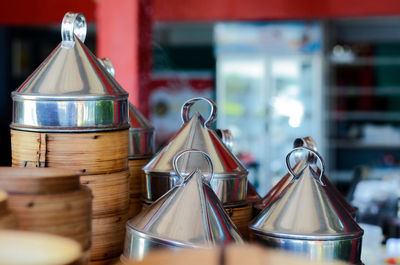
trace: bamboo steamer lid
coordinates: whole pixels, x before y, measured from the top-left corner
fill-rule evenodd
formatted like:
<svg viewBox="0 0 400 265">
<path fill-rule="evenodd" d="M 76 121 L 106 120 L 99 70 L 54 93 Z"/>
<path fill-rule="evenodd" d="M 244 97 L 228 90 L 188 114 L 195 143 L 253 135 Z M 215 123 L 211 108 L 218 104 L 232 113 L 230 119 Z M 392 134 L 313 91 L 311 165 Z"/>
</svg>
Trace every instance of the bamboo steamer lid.
<svg viewBox="0 0 400 265">
<path fill-rule="evenodd" d="M 144 260 L 136 262 L 124 260 L 122 258 L 123 264 L 130 265 L 157 265 L 161 264 L 166 265 L 185 265 L 189 264 L 194 265 L 218 265 L 222 264 L 227 265 L 241 265 L 245 264 L 258 265 L 280 265 L 284 264 L 297 265 L 322 265 L 326 264 L 335 265 L 344 265 L 347 263 L 339 262 L 313 262 L 303 257 L 296 256 L 283 252 L 265 249 L 254 245 L 231 245 L 225 248 L 207 249 L 187 249 L 177 252 L 162 250 L 155 251 L 149 254 Z"/>
<path fill-rule="evenodd" d="M 58 236 L 48 234 L 32 232 L 8 230 L 0 230 L 0 264 L 9 265 L 76 265 L 81 264 L 82 251 L 80 245 L 73 240 Z"/>
<path fill-rule="evenodd" d="M 38 194 L 49 193 L 59 193 L 76 190 L 80 188 L 79 176 L 73 171 L 61 169 L 49 168 L 20 168 L 0 167 L 0 187 L 10 193 Z"/>
</svg>

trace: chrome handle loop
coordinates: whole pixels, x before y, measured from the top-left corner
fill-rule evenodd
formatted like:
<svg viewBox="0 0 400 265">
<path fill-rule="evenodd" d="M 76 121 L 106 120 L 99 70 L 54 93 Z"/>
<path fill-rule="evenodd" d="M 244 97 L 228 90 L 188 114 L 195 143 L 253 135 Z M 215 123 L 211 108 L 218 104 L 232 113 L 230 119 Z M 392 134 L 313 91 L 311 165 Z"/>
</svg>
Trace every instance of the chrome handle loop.
<svg viewBox="0 0 400 265">
<path fill-rule="evenodd" d="M 83 42 L 85 41 L 87 30 L 87 26 L 86 19 L 84 15 L 79 13 L 67 12 L 64 16 L 61 27 L 62 46 L 65 48 L 69 48 L 73 47 L 75 42 L 74 39 L 74 35 L 75 35 Z"/>
<path fill-rule="evenodd" d="M 305 136 L 307 137 L 297 138 L 295 139 L 293 145 L 294 148 L 299 147 L 306 147 L 310 148 L 315 151 L 319 151 L 317 150 L 317 146 L 313 138 L 309 136 Z M 308 157 L 307 155 L 307 161 L 311 163 L 315 163 L 319 160 L 313 155 L 315 154 L 310 153 Z M 296 157 L 295 158 L 296 163 L 300 162 L 300 158 Z"/>
<path fill-rule="evenodd" d="M 203 175 L 204 178 L 210 183 L 214 175 L 214 166 L 212 161 L 210 157 L 206 152 L 198 150 L 199 149 L 187 149 L 176 154 L 173 159 L 173 166 L 174 170 L 179 178 L 179 184 L 183 183 L 185 177 L 179 172 L 178 167 L 178 162 L 179 160 L 184 154 L 189 153 L 201 153 L 208 163 L 210 169 L 210 173 L 208 179 Z"/>
<path fill-rule="evenodd" d="M 181 110 L 181 114 L 182 120 L 184 124 L 188 122 L 190 119 L 190 115 L 189 117 L 191 107 L 197 102 L 200 101 L 205 101 L 209 104 L 211 109 L 208 117 L 203 124 L 207 127 L 216 120 L 216 108 L 217 110 L 216 104 L 212 99 L 203 97 L 197 97 L 199 98 L 194 98 L 189 100 L 184 103 Z"/>
<path fill-rule="evenodd" d="M 325 185 L 322 180 L 325 170 L 325 165 L 324 161 L 318 152 L 308 147 L 302 146 L 292 149 L 287 155 L 286 158 L 286 165 L 289 172 L 293 179 L 297 179 L 298 178 L 290 165 L 290 157 L 295 151 L 302 150 L 306 150 L 310 152 L 315 156 L 317 157 L 321 164 L 321 171 L 318 179 L 321 185 L 325 186 Z"/>
</svg>

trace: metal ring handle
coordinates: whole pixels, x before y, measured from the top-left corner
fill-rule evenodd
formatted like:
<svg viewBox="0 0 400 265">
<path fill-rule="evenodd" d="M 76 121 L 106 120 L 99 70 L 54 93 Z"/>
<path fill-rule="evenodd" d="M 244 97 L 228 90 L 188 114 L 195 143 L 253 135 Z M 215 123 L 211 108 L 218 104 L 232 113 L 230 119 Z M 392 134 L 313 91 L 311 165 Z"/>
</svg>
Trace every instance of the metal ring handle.
<svg viewBox="0 0 400 265">
<path fill-rule="evenodd" d="M 216 104 L 212 99 L 203 97 L 199 97 L 197 98 L 193 98 L 185 102 L 182 107 L 181 112 L 182 120 L 184 124 L 188 122 L 190 119 L 189 115 L 191 107 L 197 102 L 200 101 L 205 101 L 209 104 L 211 109 L 210 113 L 208 117 L 204 123 L 205 126 L 208 127 L 208 125 L 214 122 L 216 117 L 216 108 L 217 110 Z"/>
<path fill-rule="evenodd" d="M 75 43 L 74 39 L 74 35 L 75 35 L 83 42 L 85 41 L 87 30 L 87 25 L 85 17 L 83 14 L 79 13 L 67 12 L 64 16 L 61 27 L 62 46 L 68 48 L 73 47 L 74 43 Z"/>
<path fill-rule="evenodd" d="M 307 137 L 297 138 L 295 139 L 293 144 L 293 148 L 302 147 L 307 147 L 315 151 L 319 151 L 317 150 L 317 146 L 313 138 L 309 136 L 305 136 Z M 307 161 L 311 163 L 316 163 L 318 159 L 316 158 L 314 154 L 310 153 L 308 157 L 307 156 Z M 295 157 L 295 160 L 297 163 L 301 160 Z"/>
<path fill-rule="evenodd" d="M 321 166 L 321 170 L 319 178 L 319 181 L 321 185 L 325 186 L 325 185 L 322 180 L 325 170 L 325 166 L 324 161 L 318 152 L 308 147 L 302 146 L 295 148 L 288 153 L 286 157 L 286 165 L 289 172 L 291 176 L 295 179 L 297 179 L 298 178 L 290 165 L 290 157 L 293 152 L 300 150 L 306 150 L 310 152 L 314 155 L 320 160 Z"/>
<path fill-rule="evenodd" d="M 173 159 L 173 166 L 174 170 L 179 178 L 180 178 L 180 184 L 183 182 L 184 178 L 178 169 L 178 161 L 184 154 L 189 153 L 201 153 L 204 157 L 208 163 L 210 168 L 210 175 L 208 179 L 206 180 L 210 183 L 214 175 L 214 166 L 210 157 L 206 152 L 198 150 L 199 149 L 187 149 L 176 154 Z"/>
<path fill-rule="evenodd" d="M 115 77 L 115 69 L 110 59 L 108 58 L 97 58 L 97 59 L 99 62 L 107 71 L 111 76 Z"/>
</svg>

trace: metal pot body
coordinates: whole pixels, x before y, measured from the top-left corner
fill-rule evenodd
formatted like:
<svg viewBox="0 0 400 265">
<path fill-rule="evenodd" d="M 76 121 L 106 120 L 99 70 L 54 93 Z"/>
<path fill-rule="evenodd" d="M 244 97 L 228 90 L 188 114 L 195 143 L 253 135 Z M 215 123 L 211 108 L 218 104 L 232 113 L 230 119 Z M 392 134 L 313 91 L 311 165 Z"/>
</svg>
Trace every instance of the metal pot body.
<svg viewBox="0 0 400 265">
<path fill-rule="evenodd" d="M 128 153 L 128 157 L 132 159 L 139 159 L 151 157 L 155 151 L 155 134 L 154 129 L 143 130 L 134 128 L 129 128 L 129 140 Z"/>
<path fill-rule="evenodd" d="M 116 99 L 73 100 L 75 99 L 56 100 L 49 98 L 44 98 L 43 100 L 31 99 L 27 96 L 13 96 L 13 114 L 11 128 L 29 131 L 73 132 L 82 131 L 100 131 L 124 129 L 129 127 L 127 111 L 126 110 L 128 105 L 127 98 Z"/>
<path fill-rule="evenodd" d="M 341 260 L 353 264 L 362 264 L 360 259 L 361 253 L 362 237 L 352 239 L 338 240 L 308 240 L 274 237 L 253 232 L 253 237 L 254 241 L 263 245 L 273 248 L 289 251 L 293 253 L 305 255 L 312 260 L 319 261 L 324 261 Z"/>
<path fill-rule="evenodd" d="M 126 232 L 124 246 L 124 250 L 121 259 L 122 261 L 127 260 L 141 260 L 151 251 L 161 248 L 168 249 L 176 251 L 189 247 L 194 247 L 192 246 L 178 243 L 162 239 L 152 237 L 144 233 L 140 232 L 136 230 L 132 227 L 127 224 L 126 228 Z"/>
<path fill-rule="evenodd" d="M 240 175 L 220 175 L 216 174 L 211 181 L 211 186 L 221 202 L 225 206 L 237 206 L 246 204 L 247 190 L 247 178 Z M 153 202 L 162 196 L 178 183 L 179 179 L 175 174 L 170 174 L 145 171 L 145 178 L 143 188 L 143 200 L 146 202 Z"/>
</svg>

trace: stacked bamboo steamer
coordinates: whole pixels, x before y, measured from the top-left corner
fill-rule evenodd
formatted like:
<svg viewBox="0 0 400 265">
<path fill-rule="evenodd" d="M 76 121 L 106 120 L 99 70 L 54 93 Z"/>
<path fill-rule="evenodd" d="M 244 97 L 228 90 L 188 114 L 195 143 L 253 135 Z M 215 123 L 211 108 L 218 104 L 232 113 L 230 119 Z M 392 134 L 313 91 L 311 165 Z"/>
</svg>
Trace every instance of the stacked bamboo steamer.
<svg viewBox="0 0 400 265">
<path fill-rule="evenodd" d="M 86 33 L 86 23 L 83 14 L 67 13 L 62 21 L 62 42 L 26 81 L 12 94 L 13 104 L 13 114 L 11 127 L 12 163 L 14 167 L 51 167 L 66 168 L 77 171 L 81 176 L 81 183 L 91 188 L 94 197 L 93 202 L 92 237 L 91 260 L 107 264 L 107 260 L 119 256 L 122 250 L 129 203 L 129 174 L 127 161 L 129 124 L 128 117 L 128 95 L 120 86 L 104 66 L 88 49 L 83 43 Z"/>
<path fill-rule="evenodd" d="M 168 145 L 155 155 L 152 159 L 143 169 L 145 173 L 144 199 L 145 203 L 151 203 L 163 195 L 170 189 L 177 184 L 179 180 L 173 168 L 172 163 L 174 156 L 179 152 L 188 149 L 197 149 L 205 152 L 211 156 L 215 169 L 215 175 L 211 182 L 211 186 L 224 206 L 225 209 L 245 239 L 248 237 L 248 224 L 252 216 L 252 206 L 247 200 L 247 171 L 237 158 L 233 155 L 229 148 L 221 139 L 214 130 L 209 129 L 216 117 L 216 104 L 211 99 L 205 98 L 194 98 L 184 103 L 181 110 L 183 125 Z M 207 169 L 199 162 L 202 159 L 190 159 L 191 156 L 195 156 L 197 154 L 189 154 L 187 159 L 183 160 L 180 166 L 181 171 L 187 175 L 196 167 L 206 173 Z M 190 118 L 191 106 L 200 101 L 206 102 L 210 107 L 210 114 L 206 120 L 198 113 L 193 114 Z"/>
<path fill-rule="evenodd" d="M 81 246 L 75 241 L 71 239 L 49 234 L 34 232 L 7 230 L 0 230 L 0 264 L 7 265 L 81 265 L 85 264 L 83 258 Z"/>
<path fill-rule="evenodd" d="M 155 148 L 155 137 L 154 128 L 146 118 L 131 104 L 129 106 L 129 118 L 131 126 L 129 130 L 129 143 L 128 162 L 130 174 L 130 204 L 128 217 L 131 218 L 137 215 L 141 211 L 142 207 L 141 198 L 143 187 L 144 178 L 145 178 L 142 168 L 146 165 L 154 154 Z"/>
<path fill-rule="evenodd" d="M 87 250 L 90 248 L 91 236 L 91 215 L 92 197 L 90 189 L 80 184 L 78 175 L 72 171 L 49 168 L 12 168 L 2 167 L 0 170 L 0 186 L 8 192 L 8 204 L 9 208 L 18 219 L 19 227 L 21 230 L 25 230 L 49 233 L 72 238 L 81 244 L 82 249 Z"/>
<path fill-rule="evenodd" d="M 16 229 L 18 226 L 17 220 L 15 216 L 9 211 L 8 206 L 7 200 L 8 198 L 7 194 L 4 190 L 0 190 L 0 230 L 7 229 Z"/>
</svg>

